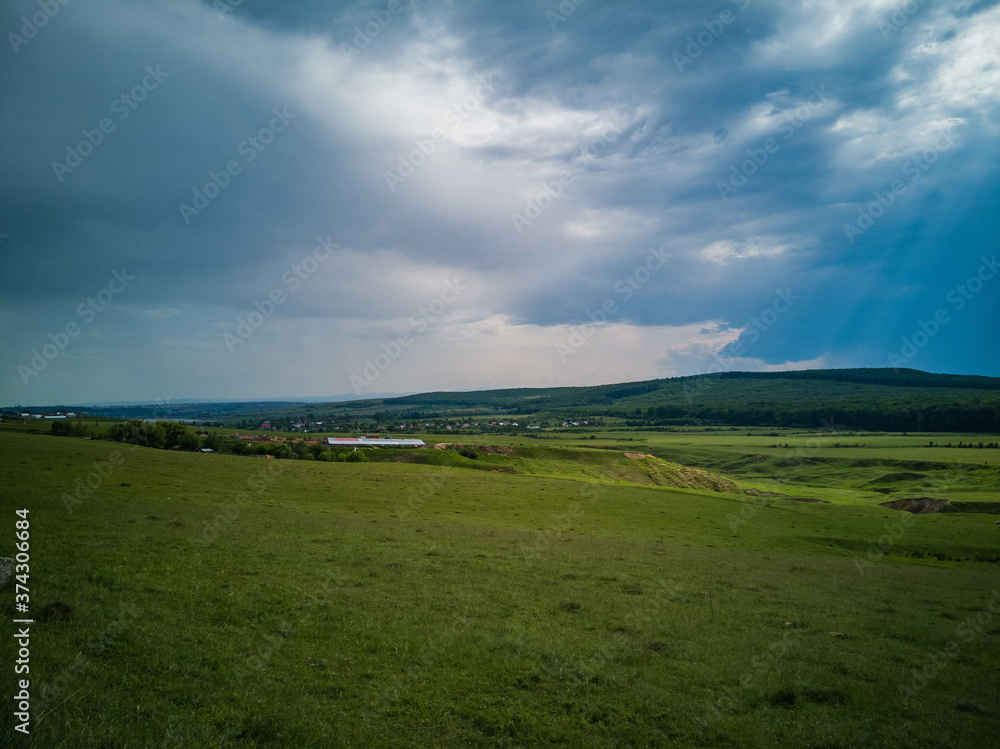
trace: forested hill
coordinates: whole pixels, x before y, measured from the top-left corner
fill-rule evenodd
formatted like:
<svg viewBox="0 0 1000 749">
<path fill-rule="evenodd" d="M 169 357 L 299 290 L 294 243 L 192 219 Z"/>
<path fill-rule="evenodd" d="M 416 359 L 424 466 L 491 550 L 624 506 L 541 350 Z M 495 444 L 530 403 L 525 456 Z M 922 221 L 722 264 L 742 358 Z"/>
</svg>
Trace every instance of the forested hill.
<svg viewBox="0 0 1000 749">
<path fill-rule="evenodd" d="M 787 379 L 828 380 L 899 387 L 932 387 L 1000 390 L 1000 378 L 963 375 L 934 374 L 912 369 L 836 369 L 834 370 L 808 370 L 785 372 L 724 372 L 714 376 L 724 379 Z"/>
<path fill-rule="evenodd" d="M 832 422 L 851 429 L 1000 432 L 1000 378 L 935 374 L 909 369 L 845 369 L 780 372 L 728 372 L 589 387 L 531 388 L 462 392 L 433 392 L 402 397 L 335 404 L 325 408 L 344 414 L 410 414 L 414 419 L 469 414 L 515 414 L 556 419 L 592 416 L 619 417 L 636 426 L 712 425 L 817 427 Z"/>
</svg>

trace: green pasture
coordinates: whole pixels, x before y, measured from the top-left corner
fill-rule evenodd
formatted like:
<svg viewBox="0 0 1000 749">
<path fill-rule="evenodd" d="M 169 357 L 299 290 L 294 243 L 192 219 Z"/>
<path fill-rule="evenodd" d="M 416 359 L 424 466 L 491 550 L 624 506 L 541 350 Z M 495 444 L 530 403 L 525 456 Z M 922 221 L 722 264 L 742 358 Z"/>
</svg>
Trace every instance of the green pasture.
<svg viewBox="0 0 1000 749">
<path fill-rule="evenodd" d="M 188 747 L 370 746 L 983 747 L 1000 735 L 1000 533 L 989 510 L 996 501 L 996 458 L 986 451 L 905 447 L 892 442 L 923 437 L 845 437 L 853 441 L 886 440 L 869 448 L 819 448 L 779 472 L 786 448 L 769 448 L 776 437 L 723 432 L 598 434 L 594 440 L 507 439 L 510 451 L 487 450 L 485 440 L 457 439 L 472 450 L 383 451 L 365 463 L 295 461 L 147 449 L 112 442 L 0 431 L 4 484 L 0 555 L 13 556 L 14 509 L 30 509 L 33 730 L 27 741 L 9 731 L 10 710 L 3 712 L 3 740 L 31 747 Z M 917 515 L 884 509 L 878 502 L 951 477 L 941 495 L 977 500 L 970 511 Z M 734 482 L 737 491 L 709 491 L 655 484 L 672 476 L 674 464 L 696 467 Z M 742 493 L 764 485 L 791 497 L 827 498 L 826 504 Z M 889 473 L 921 474 L 899 479 L 890 495 L 876 491 Z M 809 434 L 783 432 L 780 444 L 808 446 Z M 961 453 L 970 469 L 954 473 L 946 460 Z M 15 618 L 10 588 L 3 590 L 5 619 Z M 13 694 L 12 670 L 4 669 L 3 694 Z M 895 466 L 884 461 L 924 462 L 923 466 Z M 632 461 L 623 451 L 657 456 Z"/>
</svg>

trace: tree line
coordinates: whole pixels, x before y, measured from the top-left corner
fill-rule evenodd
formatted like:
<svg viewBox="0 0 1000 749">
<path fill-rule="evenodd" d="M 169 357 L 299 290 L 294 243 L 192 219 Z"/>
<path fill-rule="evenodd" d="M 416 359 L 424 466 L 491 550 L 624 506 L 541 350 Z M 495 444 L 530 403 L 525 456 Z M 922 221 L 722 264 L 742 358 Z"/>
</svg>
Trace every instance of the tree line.
<svg viewBox="0 0 1000 749">
<path fill-rule="evenodd" d="M 1000 409 L 996 406 L 972 404 L 936 404 L 923 407 L 909 404 L 886 404 L 827 407 L 820 406 L 804 408 L 791 405 L 785 407 L 681 405 L 669 405 L 650 407 L 638 413 L 621 412 L 617 414 L 627 419 L 626 426 L 700 426 L 813 427 L 825 423 L 834 423 L 844 428 L 868 431 L 967 432 L 1000 433 Z"/>
<path fill-rule="evenodd" d="M 268 456 L 279 459 L 293 459 L 350 462 L 369 462 L 364 450 L 355 451 L 350 448 L 332 449 L 322 444 L 307 444 L 304 440 L 276 443 L 263 443 L 223 439 L 218 433 L 196 434 L 185 423 L 164 421 L 150 422 L 135 419 L 112 425 L 102 433 L 93 433 L 83 423 L 76 421 L 54 421 L 50 430 L 53 435 L 87 438 L 96 438 L 157 449 L 176 449 L 190 451 L 206 448 L 213 451 L 250 456 Z"/>
</svg>

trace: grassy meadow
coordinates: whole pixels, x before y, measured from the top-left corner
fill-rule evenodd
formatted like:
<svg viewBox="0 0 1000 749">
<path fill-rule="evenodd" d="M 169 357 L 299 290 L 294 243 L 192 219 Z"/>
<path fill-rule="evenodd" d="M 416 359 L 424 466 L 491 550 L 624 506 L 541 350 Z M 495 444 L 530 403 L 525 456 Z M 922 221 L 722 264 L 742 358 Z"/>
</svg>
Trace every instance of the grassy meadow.
<svg viewBox="0 0 1000 749">
<path fill-rule="evenodd" d="M 292 461 L 160 450 L 0 429 L 4 482 L 0 556 L 13 556 L 14 509 L 31 509 L 32 733 L 24 740 L 4 725 L 1 741 L 32 747 L 173 747 L 368 746 L 985 747 L 1000 735 L 1000 528 L 996 527 L 1000 462 L 996 449 L 927 447 L 940 436 L 766 430 L 578 433 L 507 438 L 449 437 L 469 448 L 375 453 L 367 463 Z M 948 498 L 959 511 L 913 516 L 878 504 L 909 495 Z M 4 694 L 14 694 L 13 673 L 4 669 Z M 3 598 L 7 621 L 15 617 L 9 588 Z"/>
</svg>

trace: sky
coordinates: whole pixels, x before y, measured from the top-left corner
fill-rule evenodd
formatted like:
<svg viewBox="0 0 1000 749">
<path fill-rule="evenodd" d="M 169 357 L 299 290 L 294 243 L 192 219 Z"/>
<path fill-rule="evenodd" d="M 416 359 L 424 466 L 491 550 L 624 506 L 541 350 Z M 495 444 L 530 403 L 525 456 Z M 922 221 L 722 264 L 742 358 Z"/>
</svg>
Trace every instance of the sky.
<svg viewBox="0 0 1000 749">
<path fill-rule="evenodd" d="M 1000 3 L 974 0 L 842 0 L 681 2 L 310 0 L 9 0 L 0 11 L 0 404 L 19 405 L 289 397 L 610 383 L 723 371 L 890 366 L 1000 377 L 997 331 L 1000 295 Z"/>
</svg>

